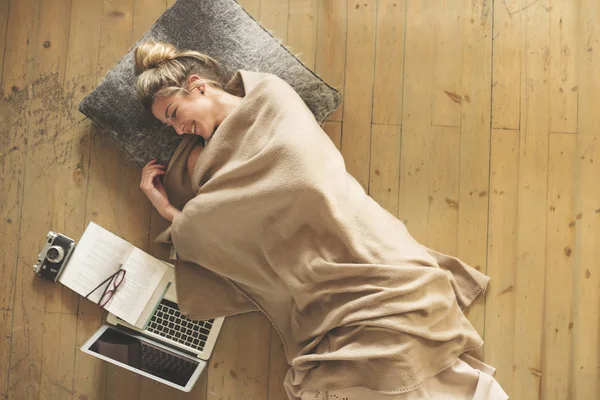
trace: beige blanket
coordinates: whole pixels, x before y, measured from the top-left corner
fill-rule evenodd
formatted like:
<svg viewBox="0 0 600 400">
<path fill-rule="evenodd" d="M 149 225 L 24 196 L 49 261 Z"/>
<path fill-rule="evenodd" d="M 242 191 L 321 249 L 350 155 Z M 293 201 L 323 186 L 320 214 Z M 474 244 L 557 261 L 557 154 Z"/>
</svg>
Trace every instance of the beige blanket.
<svg viewBox="0 0 600 400">
<path fill-rule="evenodd" d="M 207 318 L 259 309 L 270 319 L 281 338 L 290 367 L 285 383 L 289 398 L 299 398 L 303 390 L 340 389 L 359 386 L 386 392 L 409 391 L 452 364 L 461 353 L 480 346 L 483 342 L 462 312 L 486 287 L 488 278 L 454 258 L 437 253 L 416 242 L 401 222 L 378 205 L 347 172 L 341 155 L 292 88 L 278 78 L 271 75 L 239 71 L 226 89 L 245 97 L 240 105 L 221 125 L 201 153 L 189 180 L 186 169 L 187 154 L 197 144 L 194 138 L 186 138 L 171 161 L 165 180 L 171 201 L 183 211 L 159 240 L 172 240 L 179 258 L 176 267 L 179 304 L 183 312 L 193 318 Z"/>
</svg>

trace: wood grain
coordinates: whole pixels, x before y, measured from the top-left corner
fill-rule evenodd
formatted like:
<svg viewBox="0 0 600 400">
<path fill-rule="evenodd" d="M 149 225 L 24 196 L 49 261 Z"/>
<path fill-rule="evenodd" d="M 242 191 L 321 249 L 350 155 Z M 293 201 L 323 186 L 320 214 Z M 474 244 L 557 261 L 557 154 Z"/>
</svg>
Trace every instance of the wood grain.
<svg viewBox="0 0 600 400">
<path fill-rule="evenodd" d="M 399 174 L 399 165 L 401 142 L 401 130 L 400 126 L 394 125 L 383 125 L 373 124 L 371 129 L 372 133 L 372 140 L 370 162 L 371 160 L 370 169 L 369 195 L 391 214 L 396 215 L 398 208 Z"/>
<path fill-rule="evenodd" d="M 404 98 L 409 100 L 403 105 L 402 124 L 402 142 L 400 158 L 400 176 L 398 206 L 398 216 L 404 222 L 411 233 L 417 240 L 424 244 L 428 242 L 427 223 L 428 219 L 429 177 L 429 168 L 431 141 L 431 109 L 432 89 L 431 76 L 433 69 L 434 55 L 433 32 L 433 21 L 431 17 L 435 11 L 435 2 L 427 0 L 420 2 L 407 2 L 406 17 L 404 84 Z"/>
<path fill-rule="evenodd" d="M 444 126 L 461 127 L 461 106 L 463 101 L 468 102 L 469 94 L 462 94 L 462 57 L 457 57 L 457 54 L 462 54 L 464 41 L 462 36 L 464 19 L 463 5 L 460 1 L 444 0 L 438 3 L 440 10 L 435 15 L 434 29 L 435 59 L 432 78 L 433 82 L 432 119 L 432 126 Z"/>
<path fill-rule="evenodd" d="M 267 399 L 270 400 L 287 400 L 288 398 L 283 385 L 284 379 L 290 367 L 286 359 L 282 343 L 277 333 L 272 326 L 270 329 L 270 343 L 269 366 L 269 376 L 268 381 L 269 383 Z"/>
<path fill-rule="evenodd" d="M 316 53 L 318 4 L 318 0 L 289 0 L 287 34 L 287 44 L 291 49 L 292 53 L 296 55 L 309 69 L 314 70 Z"/>
<path fill-rule="evenodd" d="M 458 242 L 458 229 L 460 173 L 460 158 L 461 136 L 460 127 L 443 127 L 432 127 L 432 144 L 430 152 L 430 183 L 428 203 L 429 208 L 427 225 L 428 233 L 428 246 L 438 251 L 450 254 L 456 254 Z"/>
<path fill-rule="evenodd" d="M 492 112 L 492 127 L 499 129 L 519 129 L 520 125 L 521 90 L 522 58 L 527 56 L 524 49 L 525 39 L 525 14 L 522 10 L 526 5 L 526 0 L 495 0 L 493 18 L 493 51 Z"/>
<path fill-rule="evenodd" d="M 549 18 L 546 8 L 550 6 L 548 1 L 540 1 L 525 10 L 527 27 L 526 46 L 527 58 L 523 60 L 522 95 L 519 173 L 519 195 L 518 206 L 519 220 L 517 234 L 517 270 L 515 291 L 516 295 L 514 335 L 518 338 L 514 347 L 513 394 L 516 398 L 539 399 L 542 376 L 542 359 L 544 284 L 546 272 L 546 242 L 548 166 L 549 98 L 548 69 L 549 65 L 548 28 Z"/>
<path fill-rule="evenodd" d="M 579 40 L 578 75 L 580 84 L 579 95 L 577 158 L 574 168 L 576 172 L 575 228 L 577 241 L 575 255 L 576 262 L 573 292 L 574 296 L 573 357 L 571 398 L 577 400 L 591 400 L 600 396 L 600 304 L 598 300 L 600 296 L 600 247 L 597 240 L 600 235 L 600 191 L 597 183 L 600 182 L 600 170 L 597 165 L 600 159 L 599 133 L 600 117 L 598 110 L 600 95 L 597 89 L 600 85 L 600 33 L 597 28 L 600 17 L 600 3 L 587 0 L 579 3 L 581 8 L 578 35 Z"/>
<path fill-rule="evenodd" d="M 0 395 L 4 398 L 8 398 L 7 383 L 9 371 L 9 362 L 11 347 L 12 332 L 13 310 L 0 310 L 0 384 Z"/>
<path fill-rule="evenodd" d="M 53 397 L 58 379 L 55 374 L 59 363 L 58 352 L 60 344 L 51 331 L 61 329 L 61 319 L 49 316 L 50 312 L 61 308 L 61 288 L 32 274 L 30 268 L 37 260 L 35 251 L 41 250 L 47 234 L 52 228 L 53 209 L 57 208 L 54 183 L 57 172 L 54 166 L 59 162 L 55 140 L 60 131 L 59 121 L 64 103 L 60 101 L 65 68 L 68 26 L 53 23 L 57 16 L 70 13 L 70 4 L 56 1 L 35 4 L 38 13 L 48 14 L 48 18 L 40 20 L 34 32 L 29 34 L 31 61 L 30 67 L 31 77 L 30 85 L 29 118 L 25 120 L 26 157 L 24 168 L 23 187 L 36 187 L 24 195 L 19 236 L 19 255 L 17 265 L 17 281 L 15 293 L 15 312 L 13 322 L 13 334 L 11 345 L 8 397 L 25 398 L 36 396 L 42 398 Z M 72 301 L 67 307 L 71 313 L 76 312 Z M 49 319 L 55 323 L 50 323 L 51 329 L 46 328 L 45 324 Z M 72 363 L 72 351 L 71 358 L 64 361 Z M 66 386 L 65 391 L 70 393 L 70 388 Z M 72 379 L 67 379 L 69 387 Z"/>
<path fill-rule="evenodd" d="M 347 6 L 348 0 L 318 1 L 318 22 L 316 50 L 315 71 L 318 75 L 342 94 L 344 94 L 346 54 L 347 26 Z M 342 119 L 344 106 L 342 97 L 342 102 L 336 111 L 326 119 L 329 121 L 341 121 Z"/>
<path fill-rule="evenodd" d="M 92 126 L 90 120 L 84 120 L 77 109 L 78 102 L 95 87 L 97 80 L 97 63 L 99 50 L 103 3 L 93 0 L 73 0 L 71 9 L 71 13 L 66 81 L 74 98 L 73 104 L 67 111 L 64 135 L 64 145 L 68 147 L 69 157 L 67 163 L 71 178 L 67 190 L 67 195 L 64 232 L 72 233 L 74 240 L 80 237 L 90 217 L 87 210 L 87 204 L 90 172 L 90 158 Z M 75 355 L 74 367 L 73 394 L 74 399 L 86 398 L 91 399 L 104 398 L 105 363 L 78 350 Z M 97 306 L 84 299 L 79 299 L 75 340 L 76 346 L 81 346 L 101 325 L 103 314 Z"/>
<path fill-rule="evenodd" d="M 277 38 L 284 46 L 287 42 L 289 0 L 260 0 L 260 22 L 265 28 L 272 32 L 273 36 Z"/>
<path fill-rule="evenodd" d="M 487 274 L 492 279 L 486 294 L 485 305 L 486 316 L 485 323 L 485 362 L 496 367 L 496 377 L 507 394 L 512 394 L 513 349 L 515 345 L 514 326 L 516 274 L 518 209 L 519 145 L 519 131 L 494 129 L 491 138 L 489 225 L 488 240 Z"/>
<path fill-rule="evenodd" d="M 375 65 L 375 79 L 373 93 L 373 123 L 382 124 L 394 124 L 401 125 L 402 117 L 404 70 L 406 15 L 406 0 L 381 0 L 378 5 Z"/>
<path fill-rule="evenodd" d="M 47 15 L 48 27 L 40 30 L 46 32 L 42 46 L 46 50 L 53 49 L 61 59 L 56 64 L 58 68 L 57 81 L 51 89 L 47 87 L 42 90 L 42 95 L 47 97 L 41 106 L 52 113 L 52 117 L 44 116 L 45 123 L 53 122 L 45 127 L 49 133 L 54 129 L 52 146 L 41 144 L 38 151 L 45 151 L 51 159 L 55 156 L 55 163 L 49 163 L 55 176 L 44 176 L 54 184 L 51 191 L 45 195 L 55 200 L 49 228 L 59 232 L 67 232 L 71 235 L 81 229 L 83 213 L 72 212 L 76 209 L 83 209 L 81 179 L 75 165 L 80 159 L 79 155 L 73 154 L 74 137 L 70 135 L 72 126 L 73 102 L 81 91 L 73 86 L 70 65 L 71 58 L 69 54 L 69 27 L 64 24 L 55 24 L 54 21 L 64 17 L 71 19 L 72 4 L 62 2 L 46 4 L 48 8 L 40 11 Z M 43 342 L 42 369 L 39 398 L 67 398 L 72 396 L 76 349 L 74 345 L 76 336 L 78 295 L 61 285 L 56 285 L 45 293 L 44 335 Z M 44 60 L 49 66 L 55 61 Z M 43 158 L 38 155 L 36 159 Z"/>
<path fill-rule="evenodd" d="M 211 358 L 210 368 L 208 372 L 207 400 L 246 398 L 251 399 L 266 399 L 269 388 L 268 376 L 269 370 L 269 351 L 270 323 L 262 314 L 255 312 L 226 318 L 217 344 Z"/>
<path fill-rule="evenodd" d="M 376 14 L 376 1 L 355 1 L 348 1 L 348 18 L 346 64 L 346 78 L 344 91 L 346 98 L 343 109 L 344 121 L 342 128 L 342 153 L 346 161 L 346 166 L 350 174 L 356 178 L 366 191 L 368 188 L 369 172 L 371 112 L 372 105 L 374 73 L 375 34 Z"/>
<path fill-rule="evenodd" d="M 550 114 L 549 126 L 550 132 L 577 133 L 577 108 L 578 94 L 577 59 L 578 39 L 577 35 L 578 17 L 578 3 L 568 0 L 554 0 L 549 4 L 552 9 L 549 15 L 550 36 L 549 40 L 550 52 Z"/>
<path fill-rule="evenodd" d="M 10 0 L 0 0 L 0 27 L 6 27 L 3 29 L 0 28 L 0 49 L 5 50 L 6 44 L 6 37 L 8 29 L 8 25 L 9 7 Z M 3 68 L 4 64 L 4 50 L 0 53 L 0 77 L 2 77 Z"/>
<path fill-rule="evenodd" d="M 567 165 L 575 165 L 577 153 L 577 136 L 568 134 L 551 134 L 549 140 L 548 198 L 546 252 L 546 272 L 544 306 L 544 342 L 542 360 L 543 383 L 542 390 L 543 398 L 547 400 L 556 400 L 569 398 L 572 383 L 569 371 L 573 368 L 572 362 L 573 320 L 573 282 L 575 262 L 574 252 L 575 242 L 575 228 L 568 226 L 576 219 L 575 210 L 575 188 L 574 171 L 563 167 Z"/>
<path fill-rule="evenodd" d="M 491 114 L 489 102 L 491 97 L 492 59 L 492 10 L 490 2 L 485 0 L 465 1 L 463 40 L 462 83 L 464 100 L 461 106 L 461 134 L 459 214 L 458 246 L 457 256 L 475 268 L 486 273 L 488 211 L 489 197 L 489 174 L 490 156 Z M 475 328 L 480 334 L 484 335 L 484 299 L 481 295 L 468 310 L 467 315 Z"/>
</svg>

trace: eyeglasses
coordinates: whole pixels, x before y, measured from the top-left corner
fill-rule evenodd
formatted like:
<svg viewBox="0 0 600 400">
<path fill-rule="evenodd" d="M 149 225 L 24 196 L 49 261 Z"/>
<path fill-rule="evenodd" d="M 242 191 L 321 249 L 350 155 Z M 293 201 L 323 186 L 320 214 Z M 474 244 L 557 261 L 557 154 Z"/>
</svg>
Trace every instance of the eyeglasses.
<svg viewBox="0 0 600 400">
<path fill-rule="evenodd" d="M 101 307 L 104 307 L 110 300 L 113 296 L 119 286 L 123 282 L 126 272 L 123 268 L 118 271 L 106 279 L 85 296 L 86 299 L 94 292 L 103 285 L 109 282 L 109 283 L 102 294 L 97 304 Z M 120 264 L 119 268 L 123 267 Z"/>
</svg>

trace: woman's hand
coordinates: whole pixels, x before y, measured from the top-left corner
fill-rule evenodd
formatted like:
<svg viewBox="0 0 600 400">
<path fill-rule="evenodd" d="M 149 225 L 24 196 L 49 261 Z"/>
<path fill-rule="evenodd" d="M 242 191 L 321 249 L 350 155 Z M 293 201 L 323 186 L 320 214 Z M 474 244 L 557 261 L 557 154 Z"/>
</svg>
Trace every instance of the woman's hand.
<svg viewBox="0 0 600 400">
<path fill-rule="evenodd" d="M 172 222 L 173 218 L 177 215 L 178 211 L 170 204 L 167 193 L 160 179 L 160 176 L 165 174 L 166 167 L 160 164 L 156 164 L 157 159 L 153 159 L 143 168 L 140 187 L 161 216 Z"/>
</svg>

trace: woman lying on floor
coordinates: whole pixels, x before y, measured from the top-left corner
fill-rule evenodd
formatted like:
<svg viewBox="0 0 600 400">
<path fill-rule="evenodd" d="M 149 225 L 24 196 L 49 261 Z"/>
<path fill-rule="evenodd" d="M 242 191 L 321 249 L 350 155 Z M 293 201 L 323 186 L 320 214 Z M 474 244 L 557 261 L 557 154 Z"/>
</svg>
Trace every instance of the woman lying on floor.
<svg viewBox="0 0 600 400">
<path fill-rule="evenodd" d="M 173 223 L 157 240 L 173 243 L 178 256 L 176 276 L 180 309 L 191 318 L 204 319 L 258 310 L 268 317 L 281 338 L 290 368 L 283 384 L 290 399 L 503 399 L 507 397 L 492 376 L 493 369 L 466 354 L 484 343 L 462 312 L 486 288 L 488 278 L 458 260 L 426 248 L 411 237 L 404 225 L 367 195 L 357 181 L 347 173 L 342 157 L 296 92 L 277 76 L 239 70 L 228 83 L 223 82 L 217 61 L 194 51 L 179 52 L 170 44 L 146 42 L 136 51 L 137 89 L 141 101 L 155 117 L 184 137 L 167 168 L 152 161 L 144 167 L 140 186 L 161 215 Z"/>
</svg>

